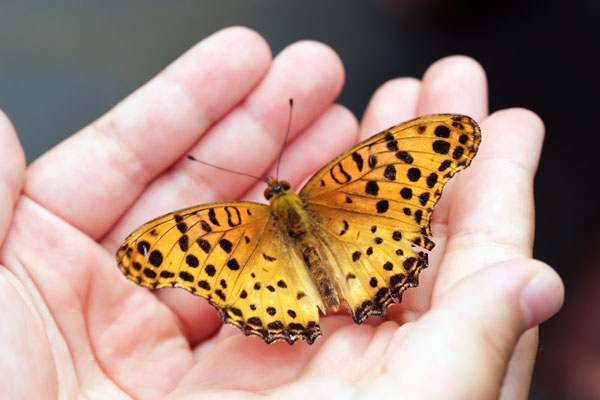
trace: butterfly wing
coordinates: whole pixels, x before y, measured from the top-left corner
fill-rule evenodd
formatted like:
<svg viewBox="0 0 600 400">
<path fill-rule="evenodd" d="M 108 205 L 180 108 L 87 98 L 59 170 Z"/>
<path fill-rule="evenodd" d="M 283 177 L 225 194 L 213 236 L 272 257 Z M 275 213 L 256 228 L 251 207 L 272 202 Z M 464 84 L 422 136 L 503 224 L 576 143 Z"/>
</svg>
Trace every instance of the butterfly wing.
<svg viewBox="0 0 600 400">
<path fill-rule="evenodd" d="M 358 324 L 370 315 L 385 315 L 388 306 L 409 287 L 417 285 L 419 272 L 427 266 L 427 254 L 414 248 L 432 249 L 430 222 L 434 207 L 441 195 L 443 186 L 458 171 L 468 166 L 476 153 L 481 139 L 479 125 L 470 117 L 454 114 L 440 114 L 418 118 L 388 129 L 358 144 L 329 163 L 309 180 L 300 193 L 315 224 L 321 246 L 320 253 L 332 270 L 336 289 Z"/>
<path fill-rule="evenodd" d="M 206 298 L 218 311 L 224 322 L 237 326 L 245 333 L 260 336 L 268 343 L 281 339 L 292 343 L 299 338 L 311 343 L 322 333 L 318 324 L 319 308 L 324 308 L 315 286 L 310 279 L 302 261 L 295 252 L 287 237 L 274 225 L 268 206 L 249 202 L 209 204 L 176 211 L 153 220 L 137 229 L 122 243 L 117 252 L 118 266 L 126 276 L 138 284 L 153 289 L 158 289 L 166 286 L 183 288 L 192 293 Z"/>
</svg>

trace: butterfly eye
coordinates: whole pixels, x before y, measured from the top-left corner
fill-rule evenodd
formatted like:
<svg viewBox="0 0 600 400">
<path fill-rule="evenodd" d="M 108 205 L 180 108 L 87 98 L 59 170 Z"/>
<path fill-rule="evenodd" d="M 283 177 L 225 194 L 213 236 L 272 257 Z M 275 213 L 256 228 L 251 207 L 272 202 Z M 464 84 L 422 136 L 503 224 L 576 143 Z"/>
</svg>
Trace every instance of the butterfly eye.
<svg viewBox="0 0 600 400">
<path fill-rule="evenodd" d="M 271 187 L 266 187 L 264 191 L 264 196 L 268 201 L 272 196 L 273 194 L 271 189 L 269 188 Z"/>
<path fill-rule="evenodd" d="M 289 182 L 288 182 L 284 180 L 283 179 L 280 183 L 284 191 L 285 190 L 289 190 L 291 186 L 290 186 Z"/>
</svg>

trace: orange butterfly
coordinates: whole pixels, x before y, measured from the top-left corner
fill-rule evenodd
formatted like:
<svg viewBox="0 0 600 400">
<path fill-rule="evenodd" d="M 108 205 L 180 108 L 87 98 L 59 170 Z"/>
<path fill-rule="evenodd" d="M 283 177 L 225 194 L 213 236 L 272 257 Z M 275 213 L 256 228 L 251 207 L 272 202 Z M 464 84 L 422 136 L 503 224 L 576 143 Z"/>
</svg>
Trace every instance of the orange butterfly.
<svg viewBox="0 0 600 400">
<path fill-rule="evenodd" d="M 434 207 L 441 195 L 444 184 L 458 171 L 468 166 L 476 153 L 481 139 L 480 128 L 472 118 L 456 114 L 440 114 L 421 117 L 390 128 L 358 144 L 336 158 L 315 174 L 297 195 L 291 191 L 289 182 L 270 178 L 264 195 L 270 202 L 270 206 L 251 202 L 225 202 L 197 206 L 170 213 L 144 224 L 127 237 L 117 251 L 118 266 L 127 277 L 140 285 L 153 289 L 169 286 L 180 287 L 205 298 L 216 308 L 224 322 L 237 326 L 245 335 L 257 335 L 268 343 L 283 339 L 290 344 L 301 338 L 311 344 L 321 334 L 318 311 L 337 310 L 340 304 L 345 305 L 358 325 L 371 315 L 385 316 L 388 307 L 400 298 L 406 289 L 417 285 L 419 272 L 427 266 L 427 254 L 418 248 L 432 250 L 430 222 Z"/>
</svg>

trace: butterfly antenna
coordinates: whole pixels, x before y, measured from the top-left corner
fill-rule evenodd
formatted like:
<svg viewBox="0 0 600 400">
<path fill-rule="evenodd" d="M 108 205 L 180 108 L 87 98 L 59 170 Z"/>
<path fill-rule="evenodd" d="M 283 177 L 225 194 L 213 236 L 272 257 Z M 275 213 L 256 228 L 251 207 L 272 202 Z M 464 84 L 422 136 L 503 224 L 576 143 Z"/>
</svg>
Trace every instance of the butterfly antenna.
<svg viewBox="0 0 600 400">
<path fill-rule="evenodd" d="M 279 171 L 282 155 L 287 143 L 288 138 L 290 130 L 292 117 L 293 104 L 293 100 L 291 97 L 289 100 L 289 110 L 288 123 L 287 127 L 284 141 L 278 158 L 276 170 L 276 180 L 278 180 L 279 175 Z"/>
<path fill-rule="evenodd" d="M 208 163 L 195 158 L 194 156 L 188 154 L 187 159 L 188 159 L 192 161 L 198 162 L 205 165 L 224 171 L 232 173 L 249 177 L 253 178 L 259 181 L 267 183 L 267 178 L 265 177 L 260 177 L 250 174 L 242 172 L 229 169 Z"/>
</svg>

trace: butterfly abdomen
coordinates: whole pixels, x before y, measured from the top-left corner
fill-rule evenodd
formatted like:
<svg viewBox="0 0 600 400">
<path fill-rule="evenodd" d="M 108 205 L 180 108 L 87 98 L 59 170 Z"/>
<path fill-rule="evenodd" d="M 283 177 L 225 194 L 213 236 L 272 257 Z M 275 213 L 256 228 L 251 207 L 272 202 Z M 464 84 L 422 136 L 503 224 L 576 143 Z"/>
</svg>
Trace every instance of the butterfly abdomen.
<svg viewBox="0 0 600 400">
<path fill-rule="evenodd" d="M 278 225 L 283 234 L 288 236 L 295 249 L 299 256 L 303 259 L 312 280 L 316 286 L 322 299 L 326 306 L 337 311 L 339 304 L 339 299 L 333 286 L 331 278 L 317 250 L 318 245 L 317 240 L 312 234 L 311 221 L 305 209 L 305 205 L 302 199 L 298 195 L 288 190 L 276 194 L 270 198 L 271 206 L 274 216 L 278 221 Z"/>
<path fill-rule="evenodd" d="M 317 285 L 319 293 L 327 307 L 337 311 L 339 304 L 339 299 L 333 286 L 331 278 L 324 265 L 321 258 L 317 252 L 316 247 L 312 246 L 309 239 L 305 237 L 305 240 L 299 242 L 299 249 L 313 282 Z"/>
</svg>

